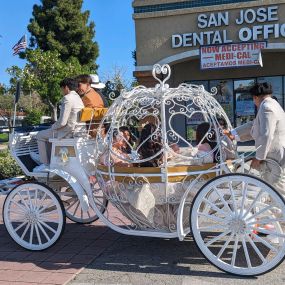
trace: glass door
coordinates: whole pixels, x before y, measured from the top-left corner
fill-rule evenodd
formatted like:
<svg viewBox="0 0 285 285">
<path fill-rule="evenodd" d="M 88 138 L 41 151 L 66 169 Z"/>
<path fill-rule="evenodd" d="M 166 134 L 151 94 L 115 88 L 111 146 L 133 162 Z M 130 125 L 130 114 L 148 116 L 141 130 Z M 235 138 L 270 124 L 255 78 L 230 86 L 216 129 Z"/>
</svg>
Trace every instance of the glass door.
<svg viewBox="0 0 285 285">
<path fill-rule="evenodd" d="M 235 80 L 234 82 L 235 104 L 235 126 L 239 126 L 251 121 L 255 118 L 255 111 L 256 113 L 255 107 L 252 96 L 249 92 L 250 88 L 255 84 L 255 79 L 246 79 L 242 80 Z"/>
</svg>

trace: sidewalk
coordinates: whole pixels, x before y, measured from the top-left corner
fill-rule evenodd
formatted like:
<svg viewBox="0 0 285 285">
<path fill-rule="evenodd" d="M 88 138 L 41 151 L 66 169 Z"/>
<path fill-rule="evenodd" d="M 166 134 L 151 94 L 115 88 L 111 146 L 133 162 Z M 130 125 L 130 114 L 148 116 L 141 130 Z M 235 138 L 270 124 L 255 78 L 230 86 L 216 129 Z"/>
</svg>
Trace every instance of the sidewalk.
<svg viewBox="0 0 285 285">
<path fill-rule="evenodd" d="M 9 284 L 19 285 L 30 284 L 34 285 L 39 284 L 66 284 L 71 280 L 88 265 L 95 260 L 98 256 L 115 242 L 119 235 L 110 230 L 99 221 L 89 225 L 80 225 L 67 221 L 66 227 L 62 237 L 54 246 L 47 250 L 40 252 L 33 252 L 25 250 L 16 244 L 10 237 L 6 231 L 1 214 L 0 225 L 0 285 Z M 3 208 L 4 197 L 0 197 L 0 207 Z"/>
</svg>

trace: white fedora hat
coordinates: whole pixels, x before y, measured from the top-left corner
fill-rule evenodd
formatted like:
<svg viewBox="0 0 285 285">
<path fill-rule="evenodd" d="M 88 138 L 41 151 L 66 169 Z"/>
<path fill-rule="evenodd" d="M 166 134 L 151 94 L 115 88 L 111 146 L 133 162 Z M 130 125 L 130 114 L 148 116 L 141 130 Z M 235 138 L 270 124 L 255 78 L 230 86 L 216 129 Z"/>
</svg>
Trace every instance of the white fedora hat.
<svg viewBox="0 0 285 285">
<path fill-rule="evenodd" d="M 91 87 L 99 89 L 101 89 L 105 88 L 105 84 L 101 82 L 100 83 L 99 76 L 96 74 L 90 74 L 90 76 L 92 80 Z"/>
</svg>

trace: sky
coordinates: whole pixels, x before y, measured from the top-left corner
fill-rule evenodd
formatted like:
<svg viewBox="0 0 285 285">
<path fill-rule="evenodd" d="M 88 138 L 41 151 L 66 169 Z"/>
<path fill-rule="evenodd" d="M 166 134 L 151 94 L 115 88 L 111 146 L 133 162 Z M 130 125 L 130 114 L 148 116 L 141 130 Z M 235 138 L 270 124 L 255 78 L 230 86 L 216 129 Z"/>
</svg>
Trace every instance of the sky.
<svg viewBox="0 0 285 285">
<path fill-rule="evenodd" d="M 98 43 L 100 52 L 97 61 L 99 65 L 98 75 L 103 79 L 107 78 L 115 67 L 122 69 L 124 71 L 124 75 L 129 82 L 132 78 L 132 73 L 134 69 L 134 62 L 132 58 L 132 51 L 135 50 L 135 41 L 134 22 L 132 18 L 133 9 L 131 0 L 84 0 L 83 5 L 83 10 L 90 10 L 90 20 L 95 21 L 95 39 Z M 26 62 L 17 56 L 12 56 L 12 48 L 25 33 L 29 39 L 29 34 L 27 28 L 29 21 L 32 16 L 32 9 L 34 4 L 40 4 L 41 0 L 0 0 L 0 83 L 9 84 L 9 76 L 6 72 L 7 68 L 13 65 L 17 65 L 22 68 Z"/>
</svg>

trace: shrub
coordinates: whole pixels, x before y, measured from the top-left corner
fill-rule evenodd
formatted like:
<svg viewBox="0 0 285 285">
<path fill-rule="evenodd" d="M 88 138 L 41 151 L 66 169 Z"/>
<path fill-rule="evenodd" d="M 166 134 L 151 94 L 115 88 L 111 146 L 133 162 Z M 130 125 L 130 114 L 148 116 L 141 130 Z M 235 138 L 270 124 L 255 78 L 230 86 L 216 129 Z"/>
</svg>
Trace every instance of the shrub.
<svg viewBox="0 0 285 285">
<path fill-rule="evenodd" d="M 25 118 L 23 122 L 23 125 L 27 126 L 31 126 L 40 124 L 42 113 L 40 110 L 34 109 L 35 110 L 30 110 L 27 112 L 27 116 Z"/>
<path fill-rule="evenodd" d="M 17 164 L 15 160 L 13 159 L 8 151 L 0 151 L 0 179 L 4 179 L 11 178 L 16 176 L 23 175 L 23 174 L 20 168 Z"/>
</svg>

